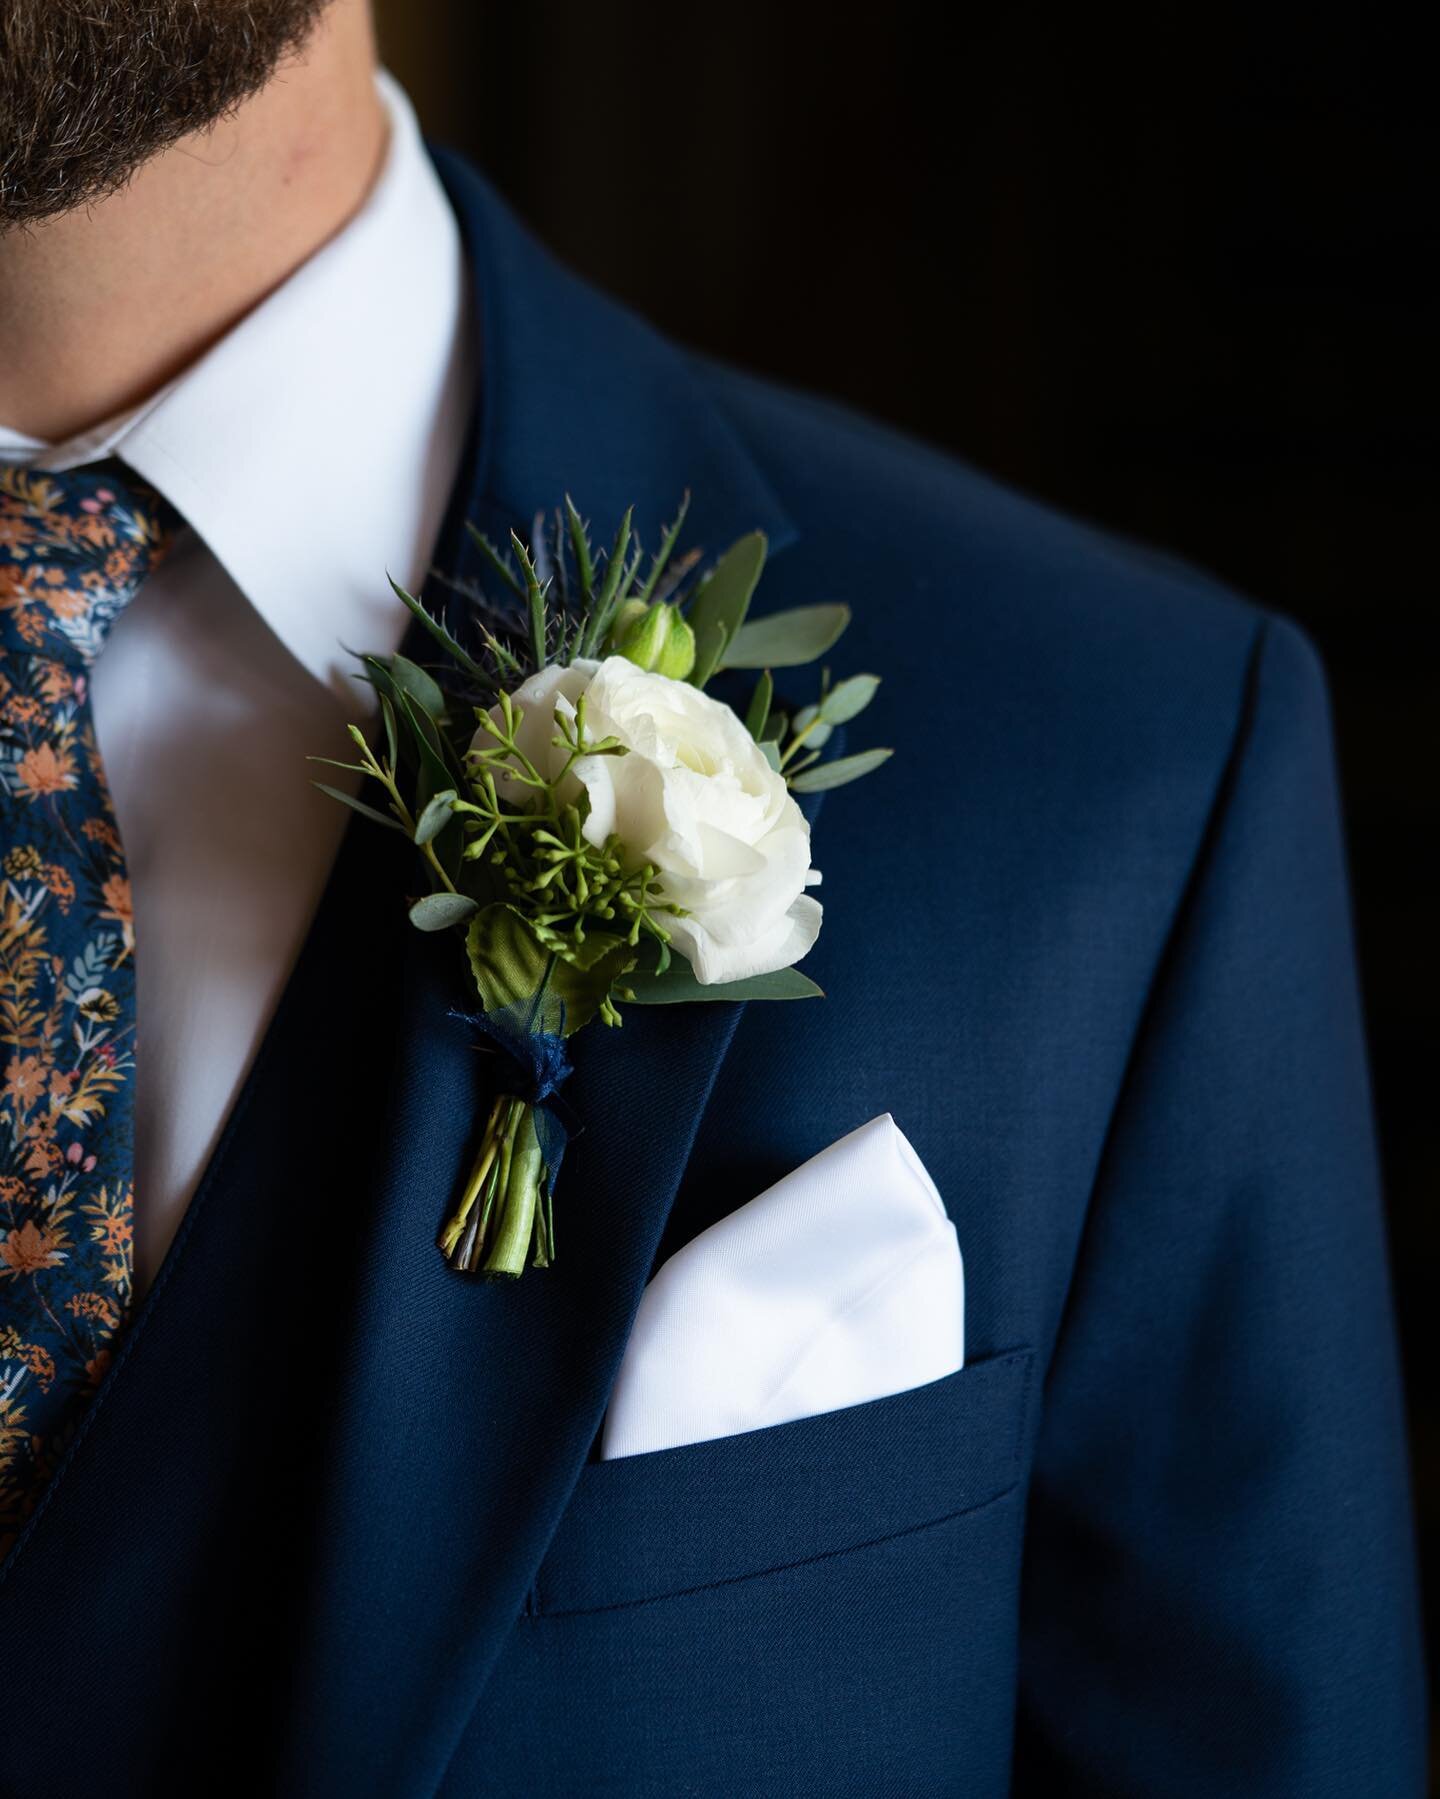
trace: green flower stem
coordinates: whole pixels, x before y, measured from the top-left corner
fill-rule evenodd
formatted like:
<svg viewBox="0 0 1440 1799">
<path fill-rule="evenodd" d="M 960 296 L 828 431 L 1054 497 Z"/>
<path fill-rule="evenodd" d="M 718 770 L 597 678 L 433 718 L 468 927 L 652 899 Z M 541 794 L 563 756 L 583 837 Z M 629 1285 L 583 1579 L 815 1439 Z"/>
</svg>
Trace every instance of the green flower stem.
<svg viewBox="0 0 1440 1799">
<path fill-rule="evenodd" d="M 818 715 L 799 731 L 794 733 L 789 744 L 780 756 L 780 769 L 784 770 L 801 748 L 809 735 L 822 721 Z"/>
<path fill-rule="evenodd" d="M 490 1172 L 499 1148 L 502 1115 L 510 1103 L 504 1095 L 494 1102 L 482 1139 L 481 1148 L 456 1210 L 441 1234 L 440 1245 L 448 1258 L 458 1246 L 473 1208 Z"/>
<path fill-rule="evenodd" d="M 395 780 L 394 771 L 377 759 L 359 728 L 351 725 L 349 733 L 364 757 L 366 772 L 379 782 L 386 792 L 392 809 L 403 828 L 413 841 L 416 829 L 416 820 L 403 800 Z M 457 890 L 437 856 L 432 843 L 418 846 L 445 890 L 454 894 Z"/>
<path fill-rule="evenodd" d="M 433 871 L 445 889 L 452 893 L 457 893 L 457 889 L 439 860 L 431 843 L 427 843 L 421 846 L 422 852 L 429 863 Z"/>
<path fill-rule="evenodd" d="M 534 1266 L 547 1266 L 553 1257 L 553 1226 L 545 1199 L 545 1166 L 536 1134 L 532 1109 L 519 1098 L 500 1096 L 491 1109 L 477 1156 L 458 1206 L 441 1233 L 438 1243 L 452 1267 L 464 1272 L 512 1278 L 521 1274 L 533 1249 Z"/>
<path fill-rule="evenodd" d="M 543 1162 L 535 1131 L 531 1107 L 521 1106 L 507 1147 L 508 1159 L 503 1205 L 493 1247 L 484 1264 L 486 1273 L 504 1276 L 518 1276 L 523 1272 L 535 1232 L 540 1188 L 543 1177 Z"/>
</svg>

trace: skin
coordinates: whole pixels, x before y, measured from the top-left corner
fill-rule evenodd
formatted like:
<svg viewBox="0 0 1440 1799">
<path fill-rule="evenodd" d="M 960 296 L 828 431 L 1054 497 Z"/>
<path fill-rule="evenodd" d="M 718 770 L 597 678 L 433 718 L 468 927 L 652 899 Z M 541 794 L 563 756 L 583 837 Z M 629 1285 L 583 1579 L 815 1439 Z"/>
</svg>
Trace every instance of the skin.
<svg viewBox="0 0 1440 1799">
<path fill-rule="evenodd" d="M 387 122 L 375 88 L 376 50 L 368 0 L 332 0 L 302 48 L 283 61 L 263 87 L 221 120 L 188 134 L 143 162 L 122 188 L 72 210 L 0 232 L 0 423 L 50 443 L 94 426 L 144 400 L 189 365 L 345 224 L 365 199 L 383 160 Z"/>
</svg>

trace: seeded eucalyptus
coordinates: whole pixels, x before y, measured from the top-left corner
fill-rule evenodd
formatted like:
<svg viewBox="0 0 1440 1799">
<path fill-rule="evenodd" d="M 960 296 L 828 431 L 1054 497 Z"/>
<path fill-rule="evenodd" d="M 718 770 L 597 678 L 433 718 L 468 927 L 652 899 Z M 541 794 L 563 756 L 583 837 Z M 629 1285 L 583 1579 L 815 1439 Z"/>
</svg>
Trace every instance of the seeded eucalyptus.
<svg viewBox="0 0 1440 1799">
<path fill-rule="evenodd" d="M 606 550 L 598 550 L 571 500 L 503 550 L 474 532 L 489 578 L 484 587 L 452 583 L 451 623 L 395 588 L 443 654 L 432 669 L 397 655 L 361 657 L 363 676 L 376 690 L 381 728 L 375 739 L 351 726 L 358 761 L 332 764 L 365 778 L 360 794 L 317 783 L 367 818 L 412 840 L 425 886 L 409 907 L 416 928 L 457 935 L 477 1040 L 490 1054 L 495 1091 L 468 1175 L 438 1241 L 452 1268 L 508 1278 L 556 1259 L 552 1190 L 567 1142 L 568 1039 L 592 1020 L 618 1027 L 624 1005 L 818 997 L 820 989 L 794 967 L 818 936 L 822 908 L 810 894 L 809 828 L 792 795 L 841 785 L 881 765 L 889 749 L 824 758 L 835 733 L 875 698 L 877 676 L 821 677 L 816 696 L 790 710 L 778 697 L 774 670 L 795 670 L 828 654 L 850 621 L 847 607 L 832 602 L 748 618 L 767 552 L 763 533 L 744 536 L 705 570 L 700 550 L 678 551 L 689 496 L 647 563 L 628 511 Z M 725 670 L 758 671 L 743 718 L 703 690 Z"/>
</svg>

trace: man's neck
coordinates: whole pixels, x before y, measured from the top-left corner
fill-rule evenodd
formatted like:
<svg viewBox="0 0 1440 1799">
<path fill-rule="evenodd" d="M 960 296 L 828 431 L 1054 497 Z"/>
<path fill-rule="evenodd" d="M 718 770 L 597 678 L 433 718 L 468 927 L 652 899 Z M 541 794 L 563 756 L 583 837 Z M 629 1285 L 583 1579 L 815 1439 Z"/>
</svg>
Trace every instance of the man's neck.
<svg viewBox="0 0 1440 1799">
<path fill-rule="evenodd" d="M 367 7 L 360 0 L 336 0 L 303 52 L 229 119 L 157 156 L 119 193 L 30 229 L 0 236 L 0 424 L 47 442 L 61 440 L 138 404 L 178 374 L 289 275 L 350 218 L 365 198 L 383 158 L 387 125 L 374 79 L 375 54 Z"/>
</svg>

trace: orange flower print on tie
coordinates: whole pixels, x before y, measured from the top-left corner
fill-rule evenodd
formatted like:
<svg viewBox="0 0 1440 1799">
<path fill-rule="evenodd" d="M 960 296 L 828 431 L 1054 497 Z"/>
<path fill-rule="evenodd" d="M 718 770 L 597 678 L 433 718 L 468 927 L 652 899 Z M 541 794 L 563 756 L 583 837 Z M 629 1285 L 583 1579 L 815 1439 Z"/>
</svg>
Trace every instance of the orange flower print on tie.
<svg viewBox="0 0 1440 1799">
<path fill-rule="evenodd" d="M 57 1265 L 65 1260 L 65 1255 L 54 1238 L 27 1220 L 22 1226 L 11 1231 L 0 1243 L 0 1260 L 7 1264 L 11 1274 L 29 1274 Z"/>
<path fill-rule="evenodd" d="M 25 752 L 20 759 L 16 774 L 16 784 L 25 797 L 33 799 L 74 788 L 76 784 L 76 769 L 73 756 L 48 741 Z"/>
<path fill-rule="evenodd" d="M 134 914 L 131 887 L 93 727 L 88 677 L 110 628 L 168 546 L 179 520 L 159 497 L 135 486 L 114 464 L 59 475 L 0 469 L 0 1556 L 11 1548 L 81 1427 L 88 1403 L 113 1366 L 131 1302 L 133 1261 Z"/>
</svg>

